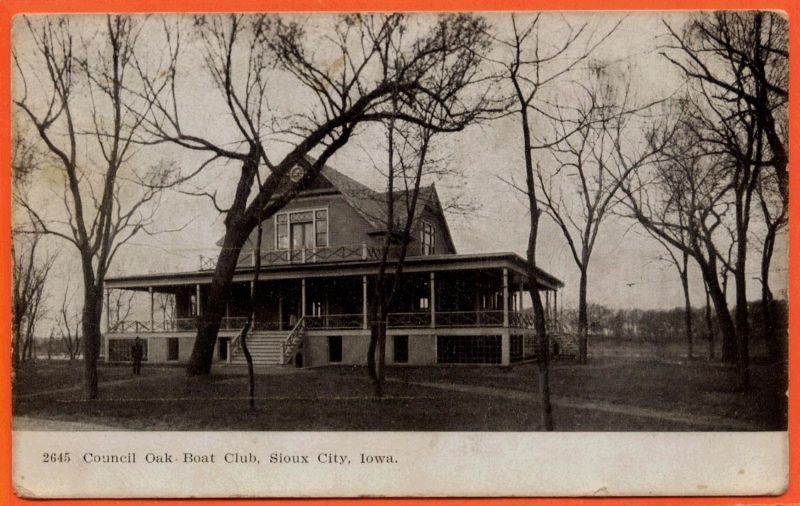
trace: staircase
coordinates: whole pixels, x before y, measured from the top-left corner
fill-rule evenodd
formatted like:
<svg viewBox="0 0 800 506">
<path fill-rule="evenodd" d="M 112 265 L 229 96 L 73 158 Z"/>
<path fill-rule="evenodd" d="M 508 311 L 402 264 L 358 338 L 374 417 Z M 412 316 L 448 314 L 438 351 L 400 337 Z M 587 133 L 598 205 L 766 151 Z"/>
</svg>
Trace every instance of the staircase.
<svg viewBox="0 0 800 506">
<path fill-rule="evenodd" d="M 248 335 L 247 342 L 248 348 L 252 356 L 254 365 L 279 365 L 283 364 L 282 357 L 282 351 L 285 340 L 285 336 L 279 335 L 265 335 L 256 333 Z M 231 341 L 230 356 L 230 364 L 237 365 L 246 365 L 246 359 L 241 347 L 240 333 Z"/>
<path fill-rule="evenodd" d="M 253 365 L 279 365 L 290 364 L 305 336 L 305 318 L 303 317 L 297 323 L 288 336 L 284 334 L 252 332 L 248 334 L 247 345 L 253 360 Z M 246 365 L 247 361 L 241 346 L 241 332 L 230 341 L 229 358 L 229 363 L 235 365 Z"/>
</svg>

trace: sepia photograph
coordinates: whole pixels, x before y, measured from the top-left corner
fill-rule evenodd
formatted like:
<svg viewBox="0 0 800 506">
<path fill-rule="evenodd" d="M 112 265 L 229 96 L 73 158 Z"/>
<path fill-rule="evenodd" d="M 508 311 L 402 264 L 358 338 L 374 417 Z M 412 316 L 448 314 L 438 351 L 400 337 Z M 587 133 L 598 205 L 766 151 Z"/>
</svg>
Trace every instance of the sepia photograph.
<svg viewBox="0 0 800 506">
<path fill-rule="evenodd" d="M 720 437 L 776 435 L 785 449 L 788 418 L 788 143 L 789 19 L 779 11 L 588 12 L 17 15 L 13 20 L 11 65 L 12 349 L 12 414 L 15 456 L 49 433 L 102 434 L 105 441 L 130 441 L 160 434 L 243 432 L 261 438 L 386 434 L 402 449 L 404 433 L 459 435 L 485 442 L 527 434 L 555 441 L 594 434 L 715 433 Z M 282 466 L 298 476 L 308 465 L 413 465 L 401 453 L 360 446 L 347 454 L 322 448 L 219 451 L 210 442 L 206 452 L 35 448 L 41 472 L 60 466 L 245 463 Z M 776 480 L 787 482 L 786 454 L 763 448 Z M 73 496 L 63 488 L 24 496 Z M 495 496 L 520 493 L 497 482 Z M 153 485 L 149 493 L 177 496 Z"/>
</svg>

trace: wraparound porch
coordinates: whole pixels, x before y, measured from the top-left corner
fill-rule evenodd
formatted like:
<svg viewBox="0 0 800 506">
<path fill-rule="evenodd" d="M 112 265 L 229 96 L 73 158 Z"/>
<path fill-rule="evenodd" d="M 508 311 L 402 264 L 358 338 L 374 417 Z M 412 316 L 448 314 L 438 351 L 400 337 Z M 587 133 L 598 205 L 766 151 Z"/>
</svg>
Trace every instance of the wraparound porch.
<svg viewBox="0 0 800 506">
<path fill-rule="evenodd" d="M 464 336 L 464 342 L 476 342 L 475 347 L 499 349 L 487 363 L 510 364 L 517 348 L 511 336 L 527 334 L 533 328 L 532 313 L 526 301 L 529 284 L 520 258 L 515 255 L 504 255 L 488 263 L 477 263 L 470 257 L 470 265 L 454 265 L 458 257 L 440 258 L 436 269 L 426 270 L 412 264 L 402 279 L 387 316 L 389 335 L 409 336 L 410 348 L 415 348 L 416 336 L 428 336 L 438 342 L 440 336 Z M 258 339 L 283 340 L 278 349 L 279 363 L 290 362 L 307 339 L 356 337 L 368 335 L 368 316 L 369 298 L 374 288 L 375 266 L 360 264 L 350 266 L 294 266 L 265 271 L 257 285 L 238 274 L 220 322 L 220 360 L 228 360 L 238 352 L 237 333 L 245 324 L 251 293 L 255 295 L 255 318 L 249 343 L 259 344 Z M 185 277 L 169 283 L 156 278 L 109 282 L 109 289 L 135 291 L 140 302 L 120 316 L 119 304 L 115 307 L 109 294 L 107 309 L 108 338 L 112 340 L 134 336 L 159 338 L 165 333 L 172 334 L 170 347 L 184 347 L 185 339 L 176 346 L 175 339 L 192 337 L 208 303 L 206 293 L 211 273 L 196 273 L 191 280 Z M 536 283 L 539 290 L 544 292 L 547 317 L 551 330 L 555 329 L 558 316 L 557 279 L 550 277 Z M 428 353 L 427 363 L 442 362 L 440 355 Z M 149 314 L 145 311 L 141 302 L 143 295 L 149 298 Z M 181 358 L 182 352 L 173 350 L 169 356 Z M 436 351 L 441 346 L 427 347 Z M 469 336 L 485 336 L 479 340 Z"/>
</svg>

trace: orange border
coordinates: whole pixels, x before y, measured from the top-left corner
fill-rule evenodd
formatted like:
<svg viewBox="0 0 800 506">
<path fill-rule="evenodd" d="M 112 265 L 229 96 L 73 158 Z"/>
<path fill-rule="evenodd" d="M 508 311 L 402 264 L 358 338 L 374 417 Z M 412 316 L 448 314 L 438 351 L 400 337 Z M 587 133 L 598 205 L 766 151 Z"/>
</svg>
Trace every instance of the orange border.
<svg viewBox="0 0 800 506">
<path fill-rule="evenodd" d="M 644 10 L 715 9 L 764 9 L 785 11 L 790 17 L 790 54 L 795 55 L 790 61 L 790 104 L 800 104 L 797 82 L 799 69 L 800 40 L 795 24 L 800 16 L 800 2 L 788 0 L 446 0 L 88 0 L 0 0 L 0 77 L 0 172 L 2 176 L 0 183 L 0 279 L 0 300 L 10 309 L 11 290 L 10 221 L 10 30 L 12 17 L 17 13 L 54 12 L 157 12 L 294 11 L 376 11 L 399 10 L 407 11 L 502 10 Z M 644 505 L 650 504 L 689 505 L 758 504 L 800 504 L 800 437 L 800 417 L 794 401 L 800 397 L 800 387 L 797 382 L 800 354 L 800 342 L 794 341 L 800 329 L 800 305 L 790 305 L 789 393 L 790 463 L 789 469 L 790 483 L 787 493 L 778 497 L 645 498 L 553 499 L 435 499 L 423 500 L 401 499 L 368 500 L 371 505 L 462 503 L 506 506 L 532 503 L 546 505 L 577 505 L 590 503 Z M 0 408 L 0 503 L 30 505 L 36 502 L 18 498 L 14 495 L 11 482 L 11 353 L 0 353 L 0 392 L 5 400 Z M 789 246 L 792 253 L 799 246 L 800 230 L 795 225 L 800 218 L 800 195 L 798 175 L 790 169 L 790 215 Z M 125 504 L 173 504 L 190 502 L 170 500 L 55 500 L 44 503 L 48 505 Z M 800 298 L 800 285 L 793 275 L 800 267 L 800 255 L 790 255 L 789 299 L 793 301 Z M 0 335 L 11 336 L 10 311 L 0 311 Z M 255 504 L 254 500 L 193 500 L 191 504 Z M 356 503 L 367 504 L 366 500 L 303 500 L 304 503 L 339 505 Z M 797 106 L 790 106 L 790 126 L 800 125 L 800 116 Z M 790 153 L 797 153 L 800 135 L 790 135 Z M 10 350 L 10 338 L 0 338 L 0 349 Z M 300 500 L 273 500 L 270 504 L 297 504 Z"/>
</svg>

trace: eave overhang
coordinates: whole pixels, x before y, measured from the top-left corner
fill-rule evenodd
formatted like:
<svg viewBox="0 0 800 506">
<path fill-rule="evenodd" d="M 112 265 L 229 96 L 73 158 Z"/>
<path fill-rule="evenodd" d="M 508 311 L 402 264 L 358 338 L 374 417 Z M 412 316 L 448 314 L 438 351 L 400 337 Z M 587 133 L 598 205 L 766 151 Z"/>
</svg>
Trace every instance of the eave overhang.
<svg viewBox="0 0 800 506">
<path fill-rule="evenodd" d="M 516 279 L 522 279 L 526 289 L 529 288 L 526 279 L 527 268 L 525 260 L 516 253 L 499 253 L 417 256 L 406 258 L 403 272 L 440 272 L 464 270 L 482 270 L 507 268 Z M 260 281 L 311 278 L 374 275 L 378 270 L 380 260 L 351 260 L 346 261 L 269 265 L 262 266 L 259 276 Z M 149 288 L 186 285 L 210 284 L 214 272 L 211 270 L 107 277 L 106 288 L 118 289 L 145 290 Z M 561 280 L 541 269 L 537 269 L 537 285 L 544 290 L 556 290 L 565 286 Z M 247 282 L 252 279 L 253 267 L 244 266 L 237 269 L 233 278 L 233 282 Z M 388 265 L 394 265 L 394 261 L 390 260 Z"/>
</svg>

